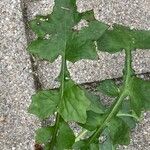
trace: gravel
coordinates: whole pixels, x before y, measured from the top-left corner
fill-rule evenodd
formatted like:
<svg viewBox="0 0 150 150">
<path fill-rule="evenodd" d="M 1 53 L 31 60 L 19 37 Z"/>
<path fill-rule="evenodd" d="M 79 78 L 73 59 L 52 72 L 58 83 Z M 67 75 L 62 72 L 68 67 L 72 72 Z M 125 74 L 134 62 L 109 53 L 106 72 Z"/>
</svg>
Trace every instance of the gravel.
<svg viewBox="0 0 150 150">
<path fill-rule="evenodd" d="M 32 150 L 34 145 L 34 131 L 37 127 L 39 125 L 39 121 L 34 118 L 34 117 L 27 113 L 27 108 L 31 100 L 31 95 L 35 92 L 34 89 L 33 79 L 31 73 L 32 73 L 30 60 L 28 55 L 25 49 L 27 44 L 25 35 L 24 24 L 22 18 L 22 14 L 20 4 L 20 0 L 1 0 L 0 3 L 0 150 Z"/>
</svg>

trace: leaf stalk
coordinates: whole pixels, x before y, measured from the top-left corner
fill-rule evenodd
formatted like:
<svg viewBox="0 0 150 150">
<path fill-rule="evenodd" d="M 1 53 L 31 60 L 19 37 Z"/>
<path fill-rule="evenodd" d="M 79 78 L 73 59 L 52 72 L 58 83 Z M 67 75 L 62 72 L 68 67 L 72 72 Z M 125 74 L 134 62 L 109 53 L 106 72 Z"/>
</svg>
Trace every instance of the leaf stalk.
<svg viewBox="0 0 150 150">
<path fill-rule="evenodd" d="M 64 90 L 64 86 L 65 78 L 66 74 L 65 74 L 67 67 L 66 62 L 65 49 L 64 52 L 62 56 L 61 70 L 60 74 L 61 78 L 60 85 L 61 83 L 60 88 L 60 101 L 58 105 L 61 105 L 61 103 L 63 100 Z M 59 113 L 57 113 L 56 117 L 56 121 L 54 126 L 54 130 L 51 142 L 50 141 L 50 146 L 49 150 L 53 150 L 55 144 L 57 133 L 58 133 L 59 125 L 60 120 L 62 119 Z"/>
<path fill-rule="evenodd" d="M 104 119 L 103 123 L 101 125 L 91 136 L 88 141 L 88 142 L 87 146 L 91 144 L 95 139 L 95 138 L 99 137 L 102 133 L 104 129 L 111 120 L 114 116 L 115 117 L 118 112 L 123 100 L 128 96 L 128 88 L 129 90 L 128 86 L 132 75 L 132 56 L 131 51 L 130 49 L 126 49 L 125 52 L 125 65 L 124 70 L 125 68 L 126 72 L 124 80 L 123 88 L 120 93 L 118 97 L 114 103 L 110 108 L 108 111 L 108 112 L 105 118 Z"/>
</svg>

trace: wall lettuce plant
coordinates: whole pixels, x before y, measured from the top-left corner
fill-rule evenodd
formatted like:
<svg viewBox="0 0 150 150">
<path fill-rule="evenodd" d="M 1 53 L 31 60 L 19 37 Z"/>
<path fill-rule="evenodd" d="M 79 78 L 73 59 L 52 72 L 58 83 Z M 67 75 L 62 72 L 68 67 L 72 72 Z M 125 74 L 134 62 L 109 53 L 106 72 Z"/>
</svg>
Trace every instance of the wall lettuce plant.
<svg viewBox="0 0 150 150">
<path fill-rule="evenodd" d="M 108 25 L 95 20 L 93 11 L 89 11 L 82 13 L 77 12 L 76 0 L 55 0 L 55 5 L 52 14 L 45 16 L 38 16 L 33 20 L 29 22 L 30 28 L 37 34 L 37 39 L 31 42 L 28 47 L 28 51 L 35 56 L 39 57 L 40 59 L 52 62 L 60 55 L 62 56 L 61 71 L 59 76 L 60 86 L 57 90 L 43 90 L 39 91 L 34 95 L 32 97 L 32 102 L 29 108 L 29 112 L 35 115 L 41 119 L 49 118 L 51 115 L 56 114 L 55 125 L 39 128 L 36 132 L 36 142 L 40 144 L 44 144 L 44 150 L 63 150 L 67 149 L 88 150 L 114 150 L 118 144 L 123 145 L 128 145 L 130 142 L 130 131 L 135 125 L 141 115 L 141 111 L 150 110 L 150 81 L 146 81 L 136 77 L 132 68 L 132 57 L 131 52 L 136 49 L 146 49 L 150 48 L 150 31 L 134 30 L 130 30 L 129 28 L 119 25 L 114 25 L 112 30 Z M 113 53 L 125 50 L 126 58 L 123 79 L 123 83 L 121 86 L 117 86 L 112 80 L 105 80 L 96 88 L 109 96 L 114 98 L 114 103 L 108 108 L 104 107 L 94 95 L 75 83 L 70 77 L 69 72 L 67 69 L 66 61 L 76 62 L 81 59 L 97 59 L 96 45 L 98 50 Z M 76 137 L 74 133 L 68 124 L 70 121 L 74 121 L 84 129 L 83 132 Z M 83 18 L 88 22 L 88 26 L 84 27 L 79 31 L 74 28 Z M 106 137 L 104 141 L 100 140 L 100 137 Z"/>
</svg>

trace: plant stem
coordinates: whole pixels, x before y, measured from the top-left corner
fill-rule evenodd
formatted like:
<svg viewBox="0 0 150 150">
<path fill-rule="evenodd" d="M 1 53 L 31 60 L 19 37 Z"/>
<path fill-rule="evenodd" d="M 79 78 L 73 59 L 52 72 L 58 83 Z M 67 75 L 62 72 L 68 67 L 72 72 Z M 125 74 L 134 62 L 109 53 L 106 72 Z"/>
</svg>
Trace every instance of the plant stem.
<svg viewBox="0 0 150 150">
<path fill-rule="evenodd" d="M 59 104 L 61 104 L 62 100 L 63 102 L 64 88 L 65 75 L 66 69 L 66 62 L 65 53 L 65 49 L 64 52 L 62 56 L 61 73 L 60 71 L 61 80 L 60 83 L 61 81 L 60 85 L 61 83 L 60 88 L 60 100 Z M 60 118 L 61 119 L 62 119 L 59 113 L 57 113 L 56 118 L 55 125 L 54 126 L 54 130 L 51 142 L 50 141 L 50 146 L 49 150 L 53 150 L 55 143 L 56 138 L 59 127 Z"/>
<path fill-rule="evenodd" d="M 131 50 L 127 49 L 126 51 L 125 49 L 125 70 L 126 70 L 124 82 L 126 87 L 127 86 L 128 87 L 130 81 L 132 76 L 133 71 L 132 66 L 132 54 Z"/>
<path fill-rule="evenodd" d="M 110 122 L 111 119 L 115 116 L 118 111 L 118 109 L 124 99 L 124 97 L 125 99 L 127 95 L 126 92 L 124 92 L 119 96 L 120 97 L 116 99 L 115 103 L 108 114 L 105 118 L 102 124 L 95 132 L 89 139 L 89 140 L 88 144 L 92 143 L 98 135 L 99 137 L 100 135 L 104 129 L 108 122 Z"/>
<path fill-rule="evenodd" d="M 118 113 L 120 106 L 121 105 L 123 100 L 128 96 L 128 86 L 131 78 L 132 72 L 132 57 L 131 50 L 127 49 L 126 51 L 125 49 L 125 56 L 126 54 L 125 61 L 125 71 L 126 71 L 125 75 L 123 88 L 120 93 L 119 96 L 114 103 L 110 109 L 109 111 L 108 109 L 108 113 L 104 119 L 103 123 L 101 125 L 93 134 L 89 139 L 89 141 L 87 145 L 87 146 L 91 144 L 95 139 L 95 138 L 100 136 L 102 133 L 107 124 L 108 123 L 109 123 L 114 116 Z"/>
</svg>

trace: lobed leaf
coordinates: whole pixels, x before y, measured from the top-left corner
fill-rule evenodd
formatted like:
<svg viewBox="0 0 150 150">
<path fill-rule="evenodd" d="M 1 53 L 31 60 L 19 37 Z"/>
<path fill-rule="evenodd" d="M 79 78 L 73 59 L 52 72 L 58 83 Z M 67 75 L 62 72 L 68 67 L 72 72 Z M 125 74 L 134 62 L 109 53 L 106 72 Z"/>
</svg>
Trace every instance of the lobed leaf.
<svg viewBox="0 0 150 150">
<path fill-rule="evenodd" d="M 130 83 L 130 87 L 129 91 L 131 106 L 132 108 L 139 117 L 141 115 L 141 111 L 144 110 L 150 110 L 150 81 L 146 81 L 139 78 L 133 77 Z"/>
<path fill-rule="evenodd" d="M 56 31 L 54 30 L 56 29 L 55 26 L 50 19 L 52 17 L 49 15 L 45 16 L 36 16 L 36 19 L 33 20 L 29 22 L 29 26 L 32 30 L 33 31 L 36 33 L 39 38 L 43 38 L 47 35 L 45 34 L 51 34 Z"/>
<path fill-rule="evenodd" d="M 99 150 L 99 145 L 98 140 L 95 144 L 94 142 L 89 145 L 87 145 L 88 141 L 87 139 L 85 140 L 81 140 L 77 142 L 73 145 L 73 149 L 76 150 Z"/>
<path fill-rule="evenodd" d="M 48 118 L 51 115 L 56 111 L 57 111 L 57 107 L 59 99 L 59 96 L 58 91 L 54 90 L 46 90 L 48 91 L 44 90 L 46 91 L 40 91 L 34 95 L 32 97 L 32 102 L 28 109 L 29 113 L 33 114 L 37 116 L 42 119 Z"/>
<path fill-rule="evenodd" d="M 55 112 L 58 112 L 62 117 L 56 125 L 59 129 L 55 134 L 56 137 L 54 145 L 54 149 L 58 150 L 71 149 L 90 150 L 115 150 L 117 144 L 121 144 L 128 145 L 130 141 L 130 131 L 135 125 L 135 119 L 140 116 L 142 110 L 150 110 L 150 82 L 134 77 L 132 78 L 125 90 L 128 91 L 128 95 L 130 100 L 130 104 L 125 99 L 116 117 L 115 114 L 115 110 L 112 105 L 112 111 L 106 120 L 105 116 L 108 112 L 96 97 L 82 89 L 71 80 L 64 80 L 63 98 L 59 103 L 60 93 L 56 90 L 39 91 L 38 93 L 32 96 L 32 102 L 29 108 L 29 112 L 36 115 L 40 118 L 43 119 L 47 118 Z M 73 62 L 83 59 L 96 59 L 97 57 L 96 46 L 95 41 L 97 41 L 97 45 L 99 50 L 112 53 L 120 51 L 124 49 L 133 50 L 138 48 L 143 49 L 150 49 L 150 31 L 130 29 L 130 28 L 115 24 L 112 29 L 109 30 L 107 25 L 95 20 L 93 11 L 89 11 L 82 13 L 77 12 L 76 0 L 55 0 L 55 4 L 54 9 L 51 15 L 43 16 L 38 16 L 32 21 L 29 24 L 32 29 L 37 35 L 37 39 L 31 42 L 31 43 L 28 47 L 28 51 L 41 59 L 44 59 L 53 62 L 59 55 L 63 55 L 63 59 Z M 74 144 L 75 140 L 74 134 L 67 123 L 69 121 L 75 121 L 84 128 L 90 131 L 94 131 L 101 127 L 107 126 L 105 130 L 107 130 L 106 139 L 104 142 L 99 144 L 99 138 L 95 139 L 89 144 L 88 144 L 90 137 L 87 139 L 79 141 Z M 36 141 L 41 144 L 45 144 L 45 150 L 50 150 L 50 141 L 54 132 L 54 127 L 44 127 L 36 130 Z M 111 80 L 105 80 L 97 88 L 109 96 L 114 97 L 118 97 L 120 92 L 116 84 Z M 75 30 L 74 26 L 78 24 L 82 19 L 88 20 L 88 26 L 83 28 L 79 31 Z M 64 74 L 62 78 L 69 77 L 68 72 L 62 68 Z M 114 115 L 111 120 L 107 119 L 112 115 Z M 61 72 L 59 78 L 62 75 Z"/>
<path fill-rule="evenodd" d="M 86 129 L 90 131 L 95 131 L 93 130 L 97 129 L 97 127 L 99 127 L 102 123 L 104 119 L 104 115 L 100 114 L 98 114 L 92 111 L 88 111 L 87 114 L 87 119 L 85 124 L 81 124 L 79 125 Z"/>
<path fill-rule="evenodd" d="M 33 43 L 29 44 L 28 49 L 29 52 L 37 56 L 41 59 L 50 60 L 48 61 L 53 62 L 62 52 L 59 50 L 64 49 L 65 45 L 64 46 L 64 41 L 59 37 L 58 36 L 57 34 L 56 36 L 54 36 L 49 39 L 38 39 L 31 42 Z M 59 38 L 59 42 L 57 41 L 58 39 Z"/>
<path fill-rule="evenodd" d="M 130 105 L 130 101 L 129 100 L 125 100 L 122 102 L 122 106 L 120 107 L 120 111 L 118 112 L 117 117 L 121 118 L 128 126 L 131 130 L 132 129 L 136 127 L 136 124 L 138 120 L 137 121 L 137 116 L 135 116 L 135 113 L 134 115 L 132 109 Z"/>
<path fill-rule="evenodd" d="M 88 111 L 92 111 L 99 114 L 103 114 L 105 109 L 105 108 L 102 104 L 99 99 L 99 96 L 97 96 L 93 94 L 88 91 L 87 92 L 85 91 L 87 97 L 90 101 L 91 102 L 89 107 L 88 110 Z"/>
<path fill-rule="evenodd" d="M 60 122 L 58 134 L 56 140 L 56 149 L 61 150 L 67 149 L 71 149 L 71 148 L 75 141 L 75 136 L 73 132 L 67 123 L 63 122 L 61 124 Z"/>
<path fill-rule="evenodd" d="M 35 139 L 37 143 L 41 144 L 45 143 L 44 144 L 49 142 L 50 141 L 53 134 L 53 127 L 43 127 L 36 130 L 36 135 Z"/>
<path fill-rule="evenodd" d="M 109 137 L 108 139 L 107 137 L 106 141 L 105 141 L 102 143 L 100 143 L 100 150 L 116 150 L 116 147 L 115 147 Z"/>
<path fill-rule="evenodd" d="M 107 79 L 109 80 L 105 80 L 101 82 L 97 89 L 104 93 L 105 94 L 112 97 L 117 97 L 119 94 L 119 89 L 113 80 L 111 80 Z"/>
<path fill-rule="evenodd" d="M 134 32 L 135 36 L 134 34 L 135 42 L 135 48 L 144 49 L 150 49 L 150 31 L 143 30 L 139 30 L 139 31 L 134 30 Z"/>
<path fill-rule="evenodd" d="M 135 118 L 128 116 L 128 114 L 124 115 L 126 114 L 122 115 L 124 116 L 116 115 L 123 120 L 127 125 L 130 129 L 132 129 L 136 127 L 137 120 L 136 122 Z"/>
<path fill-rule="evenodd" d="M 78 31 L 76 35 L 77 40 L 81 42 L 82 43 L 84 43 L 86 41 L 95 41 L 99 39 L 105 32 L 108 27 L 108 26 L 103 23 L 100 22 L 96 20 L 95 20 L 93 21 L 92 21 L 88 23 L 88 27 L 83 27 L 82 30 Z"/>
<path fill-rule="evenodd" d="M 67 43 L 66 50 L 66 58 L 68 61 L 75 62 L 81 59 L 97 59 L 98 57 L 95 47 L 95 46 L 94 42 L 90 41 L 87 41 L 83 43 L 80 42 L 82 41 L 77 41 L 74 37 Z"/>
<path fill-rule="evenodd" d="M 99 147 L 101 147 L 98 149 L 103 150 L 116 150 L 116 145 L 113 144 L 113 140 L 112 142 L 110 135 L 109 136 L 109 132 L 107 128 L 103 131 L 103 136 L 104 138 L 100 143 Z"/>
<path fill-rule="evenodd" d="M 94 14 L 93 10 L 91 10 L 81 13 L 80 14 L 81 18 L 89 22 L 95 20 Z"/>
<path fill-rule="evenodd" d="M 124 49 L 128 49 L 132 50 L 137 49 L 149 49 L 150 47 L 150 31 L 138 30 L 134 30 L 136 29 L 131 30 L 130 28 L 120 25 L 114 24 L 113 29 L 107 30 L 103 36 L 101 36 L 97 42 L 98 44 L 98 49 L 101 51 L 105 51 L 111 53 L 122 51 Z"/>
<path fill-rule="evenodd" d="M 29 24 L 33 31 L 37 34 L 38 38 L 32 42 L 31 43 L 28 47 L 28 51 L 34 55 L 39 57 L 40 59 L 44 59 L 49 61 L 52 62 L 59 56 L 57 55 L 62 55 L 65 50 L 66 59 L 73 62 L 77 61 L 81 59 L 96 59 L 97 57 L 96 46 L 94 43 L 94 41 L 101 37 L 105 30 L 109 27 L 103 23 L 99 22 L 94 19 L 93 18 L 93 13 L 94 12 L 90 11 L 83 13 L 78 13 L 77 10 L 76 4 L 76 0 L 64 0 L 60 2 L 59 0 L 55 0 L 55 4 L 54 9 L 51 15 L 43 16 L 38 16 L 32 21 Z M 82 29 L 80 30 L 82 31 L 77 31 L 73 30 L 73 27 L 78 24 L 81 19 L 87 19 L 88 22 L 89 20 L 89 26 Z"/>
<path fill-rule="evenodd" d="M 86 141 L 82 140 L 80 141 L 79 141 L 75 143 L 74 142 L 73 149 L 76 150 L 87 150 L 86 145 Z"/>
<path fill-rule="evenodd" d="M 65 121 L 75 121 L 81 123 L 85 123 L 86 121 L 87 116 L 86 112 L 90 105 L 90 101 L 86 96 L 84 90 L 82 90 L 77 84 L 76 86 L 72 80 L 67 80 L 69 81 L 65 81 L 65 87 L 64 91 L 63 100 L 61 104 L 60 102 L 59 109 L 58 111 Z"/>
<path fill-rule="evenodd" d="M 110 136 L 113 142 L 113 144 L 115 144 L 128 145 L 130 142 L 130 137 L 129 128 L 127 124 L 121 119 L 117 117 L 116 117 L 110 121 L 107 126 L 108 126 L 109 132 L 110 132 Z"/>
<path fill-rule="evenodd" d="M 68 124 L 63 121 L 62 120 L 59 124 L 58 130 L 58 134 L 56 136 L 56 141 L 54 147 L 54 149 L 60 150 L 69 149 L 71 148 L 75 141 L 75 137 L 73 132 L 70 128 Z M 50 143 L 51 145 L 50 141 L 53 135 L 54 130 L 54 126 L 52 127 L 45 127 L 41 128 L 36 131 L 36 142 L 40 144 L 45 144 L 45 148 L 43 149 L 49 150 L 50 148 Z"/>
</svg>

